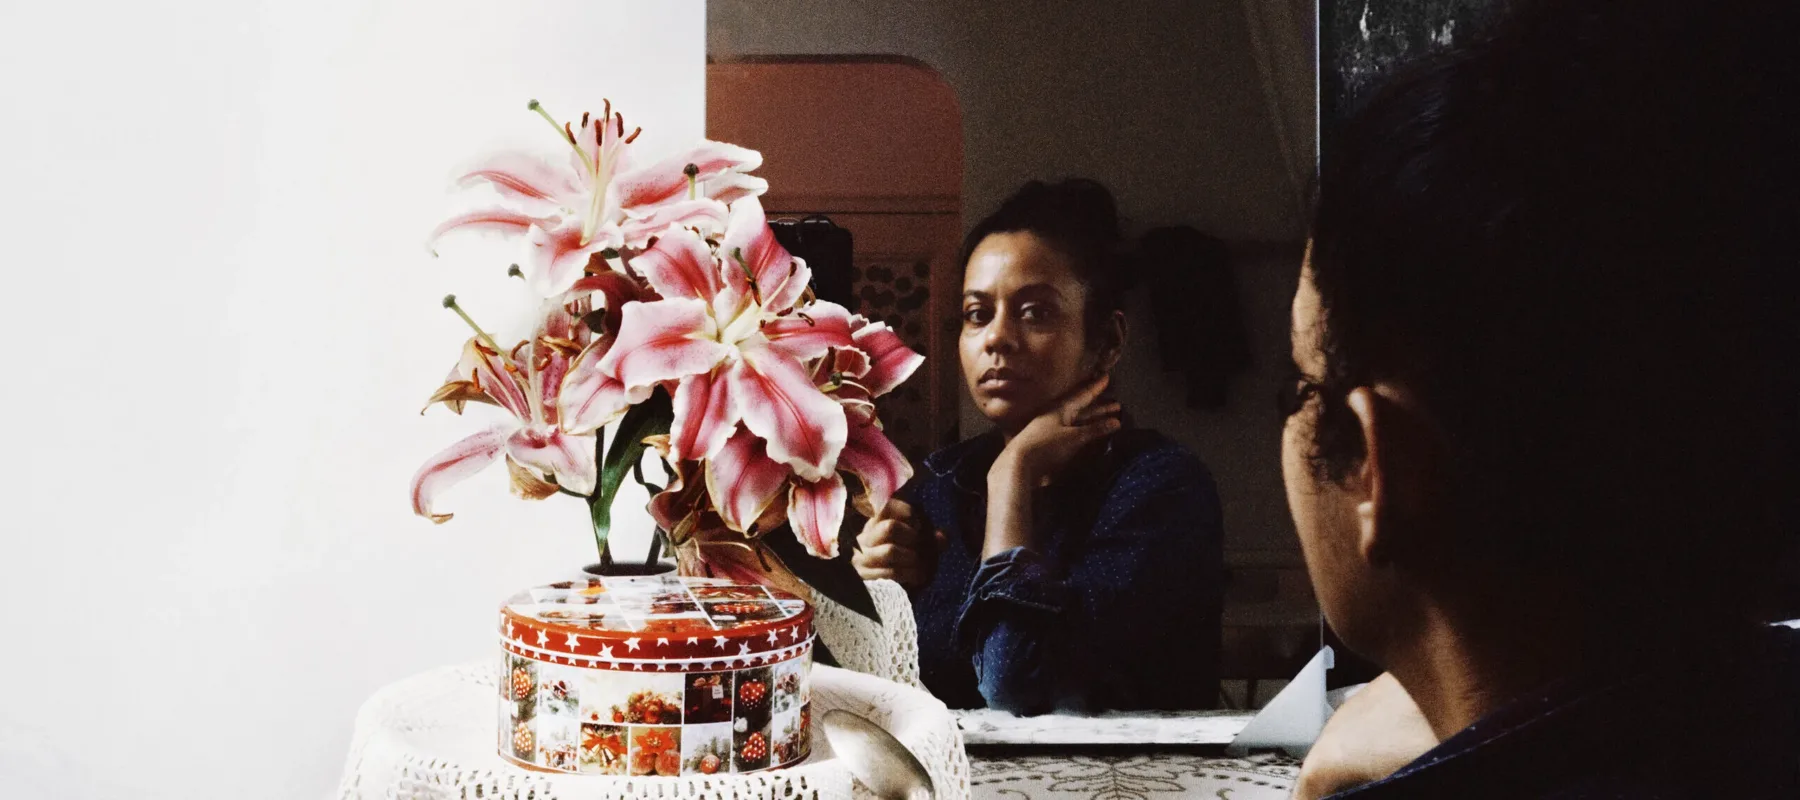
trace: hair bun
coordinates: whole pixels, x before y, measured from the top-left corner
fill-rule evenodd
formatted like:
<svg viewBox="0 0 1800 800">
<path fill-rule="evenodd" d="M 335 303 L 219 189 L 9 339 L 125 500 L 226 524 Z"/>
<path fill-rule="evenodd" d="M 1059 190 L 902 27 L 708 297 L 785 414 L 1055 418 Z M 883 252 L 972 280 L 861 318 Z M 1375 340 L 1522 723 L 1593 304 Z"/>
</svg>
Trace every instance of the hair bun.
<svg viewBox="0 0 1800 800">
<path fill-rule="evenodd" d="M 1034 218 L 1053 222 L 1057 227 L 1075 234 L 1080 239 L 1112 247 L 1123 239 L 1116 202 L 1111 192 L 1102 184 L 1092 179 L 1073 177 L 1050 183 L 1037 180 L 1030 181 L 1011 197 L 1002 208 L 1001 215 Z"/>
</svg>

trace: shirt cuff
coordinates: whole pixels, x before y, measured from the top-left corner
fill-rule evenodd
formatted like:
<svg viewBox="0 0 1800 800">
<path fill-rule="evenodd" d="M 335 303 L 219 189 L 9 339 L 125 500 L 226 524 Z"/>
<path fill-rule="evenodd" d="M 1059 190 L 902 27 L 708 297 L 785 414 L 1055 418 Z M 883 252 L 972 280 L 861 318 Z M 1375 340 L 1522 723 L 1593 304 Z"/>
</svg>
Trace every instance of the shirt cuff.
<svg viewBox="0 0 1800 800">
<path fill-rule="evenodd" d="M 985 637 L 985 631 L 995 618 L 1016 610 L 1029 615 L 1060 615 L 1067 606 L 1068 586 L 1057 578 L 1043 557 L 1024 547 L 1014 547 L 986 559 L 977 570 L 953 630 L 953 639 L 959 650 L 971 652 L 974 643 Z"/>
</svg>

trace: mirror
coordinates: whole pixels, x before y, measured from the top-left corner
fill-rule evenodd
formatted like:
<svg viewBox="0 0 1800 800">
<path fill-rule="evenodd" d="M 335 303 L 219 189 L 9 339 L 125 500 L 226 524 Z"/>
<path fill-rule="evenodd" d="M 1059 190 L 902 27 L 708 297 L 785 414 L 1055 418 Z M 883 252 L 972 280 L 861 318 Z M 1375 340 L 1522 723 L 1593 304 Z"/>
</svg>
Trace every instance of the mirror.
<svg viewBox="0 0 1800 800">
<path fill-rule="evenodd" d="M 1137 3 L 1098 16 L 1049 13 L 1027 0 L 977 4 L 905 3 L 829 9 L 763 0 L 715 0 L 708 4 L 708 137 L 760 150 L 770 216 L 794 218 L 789 246 L 814 264 L 820 294 L 891 326 L 929 360 L 907 384 L 881 400 L 888 433 L 916 467 L 909 495 L 924 526 L 951 533 L 925 560 L 930 579 L 912 591 L 926 685 L 953 706 L 1007 705 L 1026 711 L 1251 709 L 1266 701 L 1318 649 L 1319 619 L 1288 512 L 1280 470 L 1281 418 L 1273 403 L 1287 359 L 1289 306 L 1303 249 L 1306 187 L 1314 165 L 1313 10 L 1311 2 Z M 996 386 L 1069 383 L 1056 370 L 1081 358 L 963 355 L 981 320 L 1016 319 L 1042 337 L 1109 342 L 1110 314 L 1098 329 L 1087 325 L 1082 267 L 1060 262 L 1047 273 L 1018 270 L 1031 253 L 1006 252 L 1014 266 L 964 273 L 964 236 L 1029 181 L 1096 180 L 1114 200 L 1128 262 L 1107 261 L 1103 283 L 1126 263 L 1142 265 L 1121 303 L 1123 347 L 1085 349 L 1112 367 L 1110 389 L 1132 430 L 1061 460 L 1041 491 L 1019 493 L 1034 522 L 1022 529 L 1047 556 L 1010 562 L 1003 580 L 976 583 L 1009 596 L 969 602 L 969 587 L 992 540 L 986 480 L 1004 443 L 987 433 L 1009 412 L 1004 390 L 973 398 L 963 363 Z M 970 661 L 972 651 L 1047 665 L 1034 680 L 984 687 Z M 1038 282 L 1064 287 L 1064 305 L 1045 311 L 1012 289 Z M 962 443 L 958 458 L 930 456 Z M 1050 240 L 1054 254 L 1080 248 Z"/>
</svg>

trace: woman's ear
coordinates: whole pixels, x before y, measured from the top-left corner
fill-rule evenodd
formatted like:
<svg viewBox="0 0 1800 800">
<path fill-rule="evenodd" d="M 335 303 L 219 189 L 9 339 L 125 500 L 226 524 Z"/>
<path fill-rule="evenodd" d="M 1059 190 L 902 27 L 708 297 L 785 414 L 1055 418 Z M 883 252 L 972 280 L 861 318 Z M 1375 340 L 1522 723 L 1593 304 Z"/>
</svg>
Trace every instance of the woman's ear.
<svg viewBox="0 0 1800 800">
<path fill-rule="evenodd" d="M 1101 333 L 1102 338 L 1099 355 L 1098 372 L 1108 373 L 1121 361 L 1127 337 L 1127 321 L 1123 310 L 1115 310 L 1107 320 Z"/>
<path fill-rule="evenodd" d="M 1420 521 L 1432 513 L 1427 501 L 1439 461 L 1429 424 L 1404 388 L 1385 382 L 1371 387 L 1358 387 L 1346 395 L 1346 403 L 1359 422 L 1365 449 L 1362 467 L 1353 482 L 1357 496 L 1358 548 L 1364 559 L 1374 566 L 1384 566 L 1396 559 L 1417 560 L 1428 543 L 1417 538 L 1421 530 Z"/>
</svg>

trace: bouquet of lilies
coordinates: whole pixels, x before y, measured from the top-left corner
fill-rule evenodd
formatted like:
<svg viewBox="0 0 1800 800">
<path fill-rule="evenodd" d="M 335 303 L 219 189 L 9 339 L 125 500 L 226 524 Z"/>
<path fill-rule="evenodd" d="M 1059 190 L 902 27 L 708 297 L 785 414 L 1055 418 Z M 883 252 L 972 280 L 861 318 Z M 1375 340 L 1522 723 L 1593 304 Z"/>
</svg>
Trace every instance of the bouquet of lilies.
<svg viewBox="0 0 1800 800">
<path fill-rule="evenodd" d="M 610 563 L 611 506 L 627 473 L 652 491 L 651 513 L 660 527 L 649 560 L 667 542 L 687 574 L 721 574 L 767 582 L 774 568 L 760 537 L 786 522 L 809 554 L 834 559 L 847 502 L 872 516 L 910 476 L 912 467 L 882 431 L 873 400 L 903 382 L 923 361 L 890 328 L 813 297 L 808 266 L 778 244 L 758 199 L 767 182 L 749 174 L 762 162 L 758 152 L 711 140 L 657 163 L 634 164 L 631 148 L 639 136 L 608 103 L 600 115 L 560 124 L 535 100 L 529 108 L 551 123 L 567 157 L 558 162 L 520 151 L 491 154 L 460 178 L 459 186 L 487 185 L 495 191 L 492 206 L 457 215 L 438 226 L 430 241 L 461 232 L 491 232 L 519 240 L 521 253 L 508 272 L 543 301 L 532 336 L 516 343 L 496 341 L 450 296 L 443 302 L 473 329 L 448 377 L 430 400 L 458 413 L 470 402 L 491 403 L 511 414 L 509 422 L 474 433 L 430 458 L 412 479 L 413 511 L 438 523 L 451 518 L 438 501 L 444 489 L 503 459 L 518 497 L 538 500 L 560 493 L 587 499 L 602 563 Z M 649 483 L 638 466 L 647 447 L 662 456 L 665 484 Z M 609 449 L 601 431 L 616 424 Z"/>
</svg>

